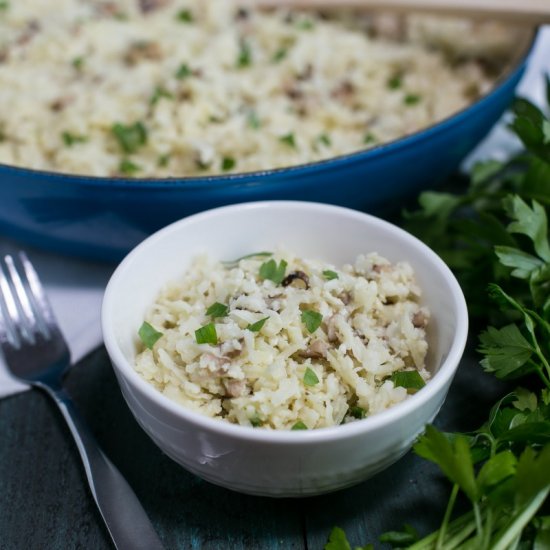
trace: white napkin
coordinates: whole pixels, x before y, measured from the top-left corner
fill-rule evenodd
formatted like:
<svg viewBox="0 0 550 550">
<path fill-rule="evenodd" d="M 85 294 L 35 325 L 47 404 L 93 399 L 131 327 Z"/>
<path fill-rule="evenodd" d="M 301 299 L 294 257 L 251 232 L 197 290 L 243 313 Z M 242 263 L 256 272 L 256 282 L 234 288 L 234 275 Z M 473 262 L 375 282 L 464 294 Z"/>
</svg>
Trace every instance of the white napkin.
<svg viewBox="0 0 550 550">
<path fill-rule="evenodd" d="M 62 330 L 71 348 L 73 362 L 76 362 L 101 343 L 100 312 L 103 293 L 114 266 L 110 265 L 71 259 L 62 256 L 36 250 L 25 245 L 21 245 L 0 236 L 0 256 L 25 248 L 44 285 Z M 546 26 L 540 33 L 526 73 L 519 86 L 519 93 L 541 105 L 545 103 L 544 73 L 550 73 L 550 26 Z M 512 152 L 520 148 L 520 144 L 506 129 L 504 123 L 500 123 L 465 162 L 464 166 L 469 167 L 475 160 L 490 158 L 504 159 Z M 27 387 L 15 381 L 8 373 L 0 356 L 0 398 L 22 391 Z"/>
<path fill-rule="evenodd" d="M 35 267 L 44 286 L 53 309 L 70 348 L 73 362 L 78 361 L 102 342 L 100 320 L 101 303 L 105 287 L 111 274 L 114 269 L 113 265 L 71 259 L 51 253 L 40 251 L 28 246 L 0 237 L 0 256 L 15 254 L 20 250 L 24 249 Z M 22 391 L 28 387 L 13 379 L 8 373 L 2 358 L 0 356 L 0 398 Z"/>
</svg>

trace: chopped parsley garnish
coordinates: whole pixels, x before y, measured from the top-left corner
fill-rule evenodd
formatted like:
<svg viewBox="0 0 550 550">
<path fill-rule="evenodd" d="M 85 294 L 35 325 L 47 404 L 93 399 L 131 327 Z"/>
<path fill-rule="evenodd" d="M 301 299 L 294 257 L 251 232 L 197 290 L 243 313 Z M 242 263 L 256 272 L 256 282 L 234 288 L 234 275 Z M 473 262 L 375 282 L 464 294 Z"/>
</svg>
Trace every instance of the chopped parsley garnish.
<svg viewBox="0 0 550 550">
<path fill-rule="evenodd" d="M 296 430 L 306 430 L 308 429 L 306 425 L 301 421 L 299 420 L 292 426 L 291 430 L 295 431 Z"/>
<path fill-rule="evenodd" d="M 418 390 L 424 387 L 425 383 L 418 371 L 414 370 L 415 371 L 405 371 L 397 372 L 393 373 L 390 379 L 396 387 L 403 387 L 409 390 Z"/>
<path fill-rule="evenodd" d="M 174 98 L 173 94 L 163 87 L 161 86 L 157 86 L 154 91 L 150 99 L 150 103 L 151 105 L 155 105 L 159 100 L 163 98 L 168 99 L 172 99 Z"/>
<path fill-rule="evenodd" d="M 195 339 L 198 344 L 217 344 L 218 339 L 215 325 L 213 323 L 209 323 L 195 331 Z"/>
<path fill-rule="evenodd" d="M 301 30 L 310 30 L 314 29 L 315 26 L 312 20 L 308 19 L 302 19 L 297 23 L 296 27 Z"/>
<path fill-rule="evenodd" d="M 167 167 L 170 161 L 171 155 L 169 154 L 165 154 L 158 157 L 157 164 L 158 167 Z"/>
<path fill-rule="evenodd" d="M 123 174 L 128 175 L 132 175 L 140 171 L 141 170 L 140 166 L 139 166 L 130 160 L 128 159 L 124 159 L 120 162 L 119 167 L 119 171 Z"/>
<path fill-rule="evenodd" d="M 246 328 L 252 332 L 259 332 L 263 327 L 265 323 L 269 318 L 270 317 L 266 317 L 254 323 L 248 325 Z"/>
<path fill-rule="evenodd" d="M 258 115 L 255 111 L 250 111 L 247 117 L 247 123 L 250 128 L 255 130 L 260 128 L 261 126 L 261 122 Z"/>
<path fill-rule="evenodd" d="M 248 419 L 253 427 L 261 427 L 263 424 L 263 422 L 257 413 L 255 415 Z"/>
<path fill-rule="evenodd" d="M 404 98 L 403 102 L 404 101 L 405 105 L 412 106 L 418 104 L 421 100 L 421 96 L 417 94 L 414 94 L 410 93 L 412 94 L 407 94 Z"/>
<path fill-rule="evenodd" d="M 331 270 L 324 270 L 323 273 L 324 278 L 327 280 L 331 280 L 338 279 L 339 277 L 337 273 Z"/>
<path fill-rule="evenodd" d="M 143 123 L 138 121 L 130 125 L 126 125 L 119 123 L 115 123 L 112 127 L 112 133 L 125 153 L 135 153 L 139 148 L 147 143 L 147 131 Z"/>
<path fill-rule="evenodd" d="M 194 19 L 192 12 L 188 9 L 181 9 L 176 15 L 176 20 L 180 22 L 187 23 L 191 23 L 195 20 Z"/>
<path fill-rule="evenodd" d="M 89 139 L 85 136 L 84 136 L 73 134 L 69 132 L 66 131 L 62 133 L 62 139 L 64 143 L 67 147 L 71 147 L 76 144 L 85 142 Z"/>
<path fill-rule="evenodd" d="M 288 49 L 286 48 L 279 48 L 274 54 L 272 58 L 273 62 L 277 63 L 281 61 L 287 57 L 288 53 Z"/>
<path fill-rule="evenodd" d="M 143 322 L 143 323 L 139 329 L 138 334 L 142 342 L 147 349 L 152 349 L 154 345 L 164 334 L 155 329 L 152 325 L 147 322 Z"/>
<path fill-rule="evenodd" d="M 365 135 L 363 139 L 364 144 L 368 144 L 375 143 L 377 140 L 375 136 L 371 133 L 370 132 L 366 134 Z"/>
<path fill-rule="evenodd" d="M 293 133 L 289 133 L 280 137 L 279 136 L 279 141 L 284 144 L 290 147 L 296 148 L 296 144 L 295 137 Z"/>
<path fill-rule="evenodd" d="M 224 317 L 228 315 L 229 307 L 223 304 L 216 302 L 207 309 L 206 314 L 214 318 Z"/>
<path fill-rule="evenodd" d="M 272 259 L 268 261 L 263 263 L 260 268 L 259 273 L 260 278 L 273 281 L 275 284 L 279 284 L 284 280 L 285 276 L 286 269 L 288 264 L 285 260 L 281 260 L 278 266 L 275 260 Z"/>
<path fill-rule="evenodd" d="M 314 371 L 309 367 L 307 367 L 304 374 L 303 381 L 306 386 L 313 386 L 319 383 L 319 379 Z"/>
<path fill-rule="evenodd" d="M 175 74 L 175 78 L 182 80 L 187 78 L 191 76 L 192 75 L 192 71 L 188 65 L 189 64 L 183 63 L 179 66 L 179 67 Z"/>
<path fill-rule="evenodd" d="M 333 144 L 329 135 L 325 133 L 323 133 L 318 137 L 318 141 L 322 144 L 326 146 L 330 146 Z"/>
<path fill-rule="evenodd" d="M 305 325 L 309 333 L 312 333 L 316 331 L 322 323 L 323 317 L 320 313 L 313 310 L 304 310 L 301 314 L 301 320 Z"/>
<path fill-rule="evenodd" d="M 221 167 L 223 171 L 228 171 L 233 169 L 236 165 L 236 161 L 234 158 L 230 157 L 224 157 L 222 160 Z"/>
<path fill-rule="evenodd" d="M 387 87 L 390 89 L 395 90 L 401 88 L 403 81 L 402 75 L 393 75 L 387 82 Z"/>
<path fill-rule="evenodd" d="M 81 56 L 75 58 L 71 61 L 71 65 L 78 71 L 82 70 L 85 62 L 85 58 Z"/>
<path fill-rule="evenodd" d="M 364 419 L 366 416 L 367 411 L 363 408 L 358 406 L 351 406 L 349 410 L 349 414 L 353 417 L 357 419 Z"/>
<path fill-rule="evenodd" d="M 249 44 L 246 40 L 241 40 L 239 44 L 239 51 L 236 63 L 237 68 L 242 68 L 249 67 L 252 63 L 252 52 L 251 48 Z"/>
</svg>

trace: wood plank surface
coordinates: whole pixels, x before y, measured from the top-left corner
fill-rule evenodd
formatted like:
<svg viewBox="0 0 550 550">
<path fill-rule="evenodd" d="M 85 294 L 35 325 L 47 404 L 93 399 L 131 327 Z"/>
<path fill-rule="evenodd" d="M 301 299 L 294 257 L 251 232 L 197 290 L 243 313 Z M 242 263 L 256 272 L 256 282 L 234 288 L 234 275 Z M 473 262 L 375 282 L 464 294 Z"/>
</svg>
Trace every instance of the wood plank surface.
<svg viewBox="0 0 550 550">
<path fill-rule="evenodd" d="M 101 347 L 78 364 L 67 377 L 68 389 L 106 452 L 123 473 L 143 503 L 167 549 L 281 550 L 322 549 L 333 526 L 338 525 L 347 531 L 352 546 L 376 541 L 379 533 L 411 523 L 424 534 L 438 526 L 450 488 L 435 467 L 410 453 L 383 473 L 353 488 L 320 497 L 300 499 L 271 499 L 242 495 L 212 485 L 193 476 L 160 452 L 135 422 L 121 396 L 105 350 Z M 79 459 L 67 429 L 52 404 L 38 390 L 0 400 L 0 549 L 5 550 L 111 549 L 111 543 L 90 496 Z M 471 429 L 477 427 L 504 387 L 482 373 L 471 352 L 463 362 L 437 424 L 447 429 Z"/>
</svg>

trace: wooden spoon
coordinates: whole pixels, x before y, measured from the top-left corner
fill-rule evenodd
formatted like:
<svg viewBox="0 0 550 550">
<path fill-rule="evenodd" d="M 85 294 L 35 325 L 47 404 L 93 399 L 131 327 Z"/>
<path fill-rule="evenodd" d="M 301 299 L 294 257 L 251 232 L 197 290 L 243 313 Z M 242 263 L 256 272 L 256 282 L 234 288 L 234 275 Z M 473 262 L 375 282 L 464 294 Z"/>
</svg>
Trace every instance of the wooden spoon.
<svg viewBox="0 0 550 550">
<path fill-rule="evenodd" d="M 380 11 L 430 13 L 441 15 L 470 17 L 469 18 L 501 20 L 517 23 L 536 25 L 550 23 L 550 0 L 407 0 L 249 0 L 248 5 L 264 8 L 287 8 L 323 10 L 338 9 L 359 9 Z"/>
</svg>

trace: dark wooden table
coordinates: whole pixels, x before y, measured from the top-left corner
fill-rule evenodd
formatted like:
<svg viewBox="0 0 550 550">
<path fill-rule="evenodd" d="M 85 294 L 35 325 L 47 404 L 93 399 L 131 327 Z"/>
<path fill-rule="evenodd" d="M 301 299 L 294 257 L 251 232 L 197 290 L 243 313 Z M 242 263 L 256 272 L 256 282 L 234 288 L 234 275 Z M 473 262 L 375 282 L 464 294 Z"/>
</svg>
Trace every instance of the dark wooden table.
<svg viewBox="0 0 550 550">
<path fill-rule="evenodd" d="M 300 499 L 271 499 L 242 495 L 207 483 L 187 472 L 162 453 L 136 424 L 121 395 L 104 348 L 99 348 L 74 367 L 67 379 L 68 389 L 106 453 L 120 469 L 136 492 L 168 549 L 322 549 L 333 526 L 337 525 L 346 530 L 352 546 L 372 542 L 378 549 L 377 536 L 383 532 L 410 523 L 425 535 L 439 525 L 450 488 L 436 467 L 410 453 L 384 472 L 353 488 L 324 496 Z M 37 390 L 0 400 L 0 550 L 110 549 L 112 545 L 88 489 L 80 460 L 68 430 L 53 404 Z M 435 424 L 447 430 L 475 429 L 485 420 L 487 411 L 505 389 L 482 371 L 470 350 L 464 358 L 447 400 Z"/>
</svg>

